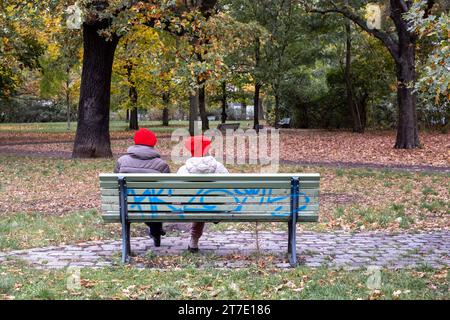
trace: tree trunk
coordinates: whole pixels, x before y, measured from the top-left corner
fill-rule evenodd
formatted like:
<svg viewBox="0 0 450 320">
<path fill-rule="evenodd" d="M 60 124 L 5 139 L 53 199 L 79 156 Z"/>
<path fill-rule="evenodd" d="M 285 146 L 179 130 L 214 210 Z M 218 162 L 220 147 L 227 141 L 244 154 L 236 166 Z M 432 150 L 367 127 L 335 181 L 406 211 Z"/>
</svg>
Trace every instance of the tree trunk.
<svg viewBox="0 0 450 320">
<path fill-rule="evenodd" d="M 262 121 L 260 120 L 265 120 L 265 117 L 263 105 L 263 99 L 260 98 L 259 101 L 259 108 L 258 112 L 259 120 Z"/>
<path fill-rule="evenodd" d="M 224 124 L 226 123 L 228 117 L 227 112 L 228 107 L 227 102 L 227 96 L 226 83 L 224 80 L 222 83 L 222 110 L 221 119 L 221 123 Z"/>
<path fill-rule="evenodd" d="M 66 69 L 66 96 L 67 116 L 67 131 L 70 131 L 71 129 L 71 108 L 70 89 L 70 66 L 71 65 L 67 64 Z"/>
<path fill-rule="evenodd" d="M 70 131 L 71 129 L 71 104 L 69 87 L 70 84 L 68 79 L 66 82 L 66 96 L 67 114 L 67 131 Z"/>
<path fill-rule="evenodd" d="M 308 105 L 306 104 L 300 103 L 302 104 L 299 104 L 299 125 L 298 123 L 299 128 L 304 129 L 308 129 L 309 127 L 309 120 L 308 109 Z"/>
<path fill-rule="evenodd" d="M 189 131 L 191 136 L 195 136 L 195 123 L 198 119 L 198 107 L 199 103 L 198 94 L 198 88 L 193 96 L 192 94 L 189 98 Z"/>
<path fill-rule="evenodd" d="M 169 122 L 169 111 L 168 107 L 164 107 L 163 111 L 162 122 L 163 122 L 162 125 L 166 127 L 169 127 L 170 123 Z"/>
<path fill-rule="evenodd" d="M 259 117 L 260 117 L 259 113 L 260 109 L 259 110 L 260 100 L 260 91 L 262 86 L 258 79 L 257 78 L 255 82 L 254 103 L 254 129 L 255 129 L 257 133 L 259 133 L 260 127 Z M 260 62 L 260 54 L 261 46 L 260 39 L 258 36 L 255 40 L 255 70 L 259 68 Z"/>
<path fill-rule="evenodd" d="M 280 98 L 278 94 L 276 94 L 275 97 L 275 128 L 278 128 L 278 124 L 280 121 Z"/>
<path fill-rule="evenodd" d="M 138 115 L 138 110 L 137 106 L 138 102 L 138 92 L 134 81 L 132 77 L 133 69 L 133 64 L 131 60 L 127 59 L 125 69 L 126 67 L 127 75 L 127 79 L 129 84 L 129 97 L 130 103 L 132 107 L 130 114 L 129 124 L 129 128 L 131 131 L 135 131 L 139 130 Z M 127 47 L 128 43 L 124 46 Z"/>
<path fill-rule="evenodd" d="M 353 125 L 353 132 L 361 133 L 363 132 L 360 115 L 359 109 L 354 100 L 354 96 L 353 87 L 351 76 L 351 51 L 352 47 L 351 40 L 351 24 L 350 20 L 346 19 L 345 18 L 346 41 L 346 55 L 345 70 L 344 74 L 346 87 L 347 103 L 352 119 Z"/>
<path fill-rule="evenodd" d="M 242 103 L 241 101 L 241 120 L 247 120 L 247 104 L 244 100 Z"/>
<path fill-rule="evenodd" d="M 199 99 L 198 103 L 200 115 L 202 122 L 202 131 L 204 132 L 208 130 L 209 130 L 209 122 L 206 110 L 206 89 L 204 83 L 203 86 L 199 88 L 199 93 L 198 97 Z"/>
<path fill-rule="evenodd" d="M 139 130 L 138 115 L 138 109 L 137 105 L 138 101 L 138 93 L 136 88 L 134 82 L 131 82 L 130 90 L 129 92 L 129 96 L 131 104 L 134 107 L 131 109 L 130 116 L 129 129 L 133 131 L 135 131 Z"/>
<path fill-rule="evenodd" d="M 362 132 L 364 133 L 366 129 L 367 125 L 367 105 L 369 97 L 369 95 L 366 91 L 359 100 L 358 106 L 357 107 L 360 112 L 361 124 L 362 128 Z"/>
<path fill-rule="evenodd" d="M 138 108 L 136 107 L 132 109 L 131 108 L 130 117 L 129 128 L 131 131 L 135 131 L 139 130 L 138 112 Z"/>
<path fill-rule="evenodd" d="M 412 84 L 416 82 L 415 59 L 415 43 L 407 42 L 399 45 L 401 52 L 399 61 L 396 63 L 397 79 L 397 94 L 399 110 L 398 119 L 397 138 L 395 148 L 400 149 L 411 149 L 420 147 L 420 143 L 418 131 L 417 114 L 416 106 L 417 100 L 416 94 L 413 91 Z"/>
<path fill-rule="evenodd" d="M 162 98 L 164 105 L 162 118 L 163 126 L 168 127 L 169 127 L 169 108 L 170 98 L 169 94 L 165 93 Z"/>
<path fill-rule="evenodd" d="M 89 25 L 85 24 L 83 28 L 83 42 L 84 46 L 83 63 L 83 67 L 80 91 L 80 98 L 78 114 L 78 124 L 72 157 L 75 158 L 89 158 L 112 157 L 109 129 L 110 96 L 112 68 L 115 50 L 119 39 L 115 36 L 109 41 L 99 35 L 98 31 L 104 28 L 108 27 L 108 23 L 100 22 L 93 25 Z"/>
<path fill-rule="evenodd" d="M 398 112 L 397 135 L 395 148 L 400 149 L 412 149 L 420 147 L 416 106 L 417 100 L 417 96 L 413 91 L 413 87 L 416 80 L 415 60 L 416 58 L 416 43 L 417 35 L 408 31 L 408 25 L 403 16 L 409 9 L 413 2 L 407 2 L 405 7 L 404 1 L 391 0 L 391 17 L 396 27 L 397 35 L 397 52 L 393 54 L 396 63 L 397 85 Z M 430 10 L 433 5 L 434 1 L 430 1 Z"/>
<path fill-rule="evenodd" d="M 260 95 L 261 85 L 258 81 L 255 85 L 254 100 L 254 129 L 259 133 L 260 128 L 259 115 L 260 107 L 259 109 L 260 101 Z"/>
<path fill-rule="evenodd" d="M 70 98 L 68 98 L 67 101 L 67 131 L 71 131 L 71 113 Z"/>
</svg>

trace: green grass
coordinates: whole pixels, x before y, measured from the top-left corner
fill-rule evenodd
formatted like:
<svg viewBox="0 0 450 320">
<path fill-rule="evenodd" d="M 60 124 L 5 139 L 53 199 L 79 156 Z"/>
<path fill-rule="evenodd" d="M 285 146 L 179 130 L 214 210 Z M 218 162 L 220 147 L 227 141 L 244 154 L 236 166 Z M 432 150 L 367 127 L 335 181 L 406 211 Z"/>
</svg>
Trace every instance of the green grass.
<svg viewBox="0 0 450 320">
<path fill-rule="evenodd" d="M 67 133 L 67 123 L 63 122 L 54 122 L 52 123 L 6 123 L 0 124 L 0 132 L 19 132 L 24 133 L 28 132 L 39 133 Z M 123 121 L 110 121 L 110 131 L 114 132 L 123 131 L 127 131 L 127 124 Z M 153 121 L 146 122 L 141 122 L 141 126 L 155 127 L 159 127 L 163 128 L 159 122 Z M 71 131 L 72 133 L 76 132 L 77 127 L 77 123 L 73 122 L 71 125 Z M 178 126 L 178 122 L 173 122 L 172 125 L 174 126 Z M 184 126 L 186 125 L 183 121 L 180 125 Z"/>
<path fill-rule="evenodd" d="M 130 267 L 115 267 L 98 270 L 82 269 L 80 273 L 80 286 L 68 287 L 68 278 L 73 271 L 62 270 L 56 271 L 46 271 L 29 268 L 13 261 L 10 265 L 0 265 L 0 298 L 29 299 L 295 299 L 445 299 L 449 299 L 448 274 L 444 271 L 437 271 L 429 269 L 392 271 L 382 270 L 381 276 L 382 284 L 378 291 L 369 290 L 366 284 L 369 276 L 365 270 L 352 271 L 319 269 L 313 269 L 302 267 L 292 270 L 283 270 L 252 268 L 233 270 L 199 269 L 192 267 L 174 270 L 138 269 Z"/>
<path fill-rule="evenodd" d="M 422 191 L 423 195 L 425 196 L 434 195 L 432 196 L 437 196 L 438 194 L 432 187 L 426 186 L 422 189 Z"/>
<path fill-rule="evenodd" d="M 450 299 L 448 273 L 428 268 L 412 270 L 382 271 L 383 284 L 378 292 L 367 289 L 366 283 L 368 276 L 365 270 L 353 271 L 301 268 L 284 271 L 254 263 L 255 267 L 236 270 L 219 270 L 211 267 L 211 262 L 227 258 L 210 255 L 181 255 L 162 259 L 150 253 L 143 258 L 146 269 L 118 266 L 119 252 L 114 259 L 117 266 L 100 270 L 82 269 L 81 274 L 81 289 L 71 290 L 67 288 L 68 271 L 64 270 L 54 271 L 36 270 L 18 261 L 1 262 L 0 267 L 0 298 L 35 299 L 235 299 Z M 120 235 L 120 227 L 103 224 L 100 214 L 95 210 L 81 211 L 76 204 L 60 215 L 48 208 L 34 213 L 14 212 L 8 209 L 19 200 L 22 212 L 26 204 L 38 202 L 54 202 L 53 194 L 41 187 L 44 181 L 52 185 L 52 189 L 57 196 L 61 188 L 70 188 L 75 196 L 80 197 L 80 203 L 91 203 L 92 199 L 82 193 L 91 194 L 98 192 L 97 173 L 110 172 L 114 166 L 114 160 L 69 160 L 25 157 L 21 158 L 0 156 L 0 194 L 3 198 L 0 219 L 0 251 L 6 251 L 103 239 L 117 239 Z M 415 228 L 418 220 L 437 219 L 443 225 L 448 221 L 441 217 L 449 213 L 450 205 L 448 197 L 450 186 L 448 175 L 360 169 L 332 169 L 317 167 L 303 167 L 281 166 L 281 172 L 320 172 L 323 178 L 321 192 L 334 194 L 357 195 L 353 203 L 321 203 L 321 223 L 302 224 L 301 229 L 328 232 L 347 226 L 353 231 L 364 225 L 368 229 L 381 231 L 398 224 L 400 231 Z M 34 133 L 66 133 L 66 123 L 45 124 L 0 124 L 0 132 Z M 239 230 L 256 231 L 255 223 L 222 223 L 208 225 L 209 231 Z M 187 127 L 187 122 L 173 122 L 170 128 L 161 127 L 159 122 L 142 122 L 142 126 L 158 132 L 169 132 L 177 127 Z M 286 224 L 274 223 L 258 223 L 258 230 L 287 230 Z M 230 167 L 233 172 L 255 172 L 260 168 L 253 166 Z M 127 130 L 124 122 L 111 122 L 111 131 L 116 132 Z M 133 236 L 144 235 L 145 226 L 133 226 Z M 10 198 L 6 190 L 13 190 L 18 194 Z M 377 203 L 365 202 L 376 197 Z M 338 219 L 343 224 L 332 224 Z M 62 203 L 71 199 L 61 198 Z M 264 260 L 266 256 L 254 258 Z M 72 133 L 77 129 L 74 123 Z M 247 121 L 241 125 L 247 127 Z M 199 265 L 206 269 L 199 270 Z M 213 122 L 211 128 L 218 124 Z"/>
<path fill-rule="evenodd" d="M 67 123 L 63 122 L 54 122 L 52 123 L 0 123 L 0 133 L 3 132 L 32 133 L 67 133 Z M 170 132 L 176 128 L 188 128 L 189 124 L 187 121 L 171 121 L 170 127 L 166 127 L 162 126 L 160 121 L 141 121 L 139 126 L 150 128 L 156 132 Z M 120 132 L 128 130 L 128 124 L 124 121 L 110 121 L 110 132 Z M 240 123 L 242 128 L 248 127 L 251 123 L 251 121 L 233 121 L 236 123 Z M 220 121 L 213 121 L 209 123 L 211 128 L 215 128 L 219 125 Z M 75 133 L 77 128 L 77 123 L 73 121 L 70 132 Z"/>
<path fill-rule="evenodd" d="M 96 209 L 91 194 L 98 194 L 98 172 L 112 172 L 115 161 L 110 159 L 84 160 L 74 160 L 4 156 L 0 156 L 2 183 L 0 183 L 0 191 L 5 205 L 0 222 L 0 250 L 27 248 L 42 244 L 56 244 L 66 241 L 81 241 L 99 238 L 114 238 L 118 234 L 110 232 L 118 228 L 103 225 L 99 216 L 81 220 L 94 227 L 86 226 L 86 232 L 79 235 L 76 222 L 68 223 L 71 219 L 78 219 L 81 204 L 93 204 L 82 210 Z M 351 230 L 360 230 L 363 225 L 366 230 L 381 230 L 398 226 L 400 230 L 413 229 L 420 229 L 422 224 L 434 218 L 445 223 L 445 213 L 449 212 L 450 204 L 445 186 L 450 184 L 448 176 L 441 174 L 421 174 L 405 172 L 356 169 L 335 169 L 316 167 L 281 166 L 281 172 L 319 172 L 322 176 L 321 193 L 343 194 L 351 199 L 349 203 L 328 203 L 321 200 L 320 223 L 301 224 L 301 230 L 328 232 L 345 227 Z M 216 225 L 208 225 L 209 231 L 214 232 L 230 230 L 255 231 L 256 227 L 254 223 L 223 223 Z M 52 203 L 53 198 L 63 202 L 70 201 L 73 196 L 61 196 L 59 189 L 71 187 L 73 195 L 79 197 L 79 201 L 65 206 L 62 214 L 58 214 L 54 211 L 55 205 L 46 207 L 45 202 Z M 278 223 L 259 223 L 258 229 L 264 231 L 286 231 L 287 225 Z M 256 172 L 258 167 L 246 165 L 229 167 L 234 172 Z M 4 231 L 9 229 L 13 220 L 19 225 L 19 232 Z M 34 213 L 33 203 L 43 203 L 41 211 Z M 53 187 L 45 192 L 41 189 L 43 180 Z M 377 196 L 377 204 L 365 202 Z M 13 193 L 4 193 L 12 187 Z M 179 167 L 171 164 L 174 171 Z M 44 234 L 39 234 L 39 230 L 45 230 Z M 357 195 L 352 201 L 352 194 Z M 8 211 L 13 206 L 15 211 Z M 399 200 L 399 195 L 405 199 Z M 416 194 L 423 195 L 417 198 Z"/>
<path fill-rule="evenodd" d="M 58 216 L 45 215 L 34 213 L 30 214 L 20 213 L 1 217 L 0 222 L 0 251 L 6 251 L 37 247 L 41 247 L 59 244 L 93 240 L 114 238 L 118 233 L 115 228 L 103 224 L 101 217 L 96 211 L 88 211 L 90 212 L 75 213 Z"/>
<path fill-rule="evenodd" d="M 430 201 L 432 202 L 426 202 L 428 201 L 424 200 L 421 205 L 421 208 L 425 209 L 432 213 L 443 211 L 446 211 L 448 215 L 449 213 L 450 215 L 450 201 L 436 200 Z"/>
<path fill-rule="evenodd" d="M 370 208 L 353 207 L 346 213 L 338 209 L 335 214 L 338 218 L 342 218 L 349 223 L 355 222 L 359 227 L 363 225 L 368 225 L 374 227 L 378 227 L 385 228 L 390 224 L 394 222 L 398 222 L 401 229 L 407 229 L 414 221 L 410 217 L 405 214 L 405 209 L 403 205 L 399 204 L 392 204 L 390 207 L 378 209 Z"/>
</svg>

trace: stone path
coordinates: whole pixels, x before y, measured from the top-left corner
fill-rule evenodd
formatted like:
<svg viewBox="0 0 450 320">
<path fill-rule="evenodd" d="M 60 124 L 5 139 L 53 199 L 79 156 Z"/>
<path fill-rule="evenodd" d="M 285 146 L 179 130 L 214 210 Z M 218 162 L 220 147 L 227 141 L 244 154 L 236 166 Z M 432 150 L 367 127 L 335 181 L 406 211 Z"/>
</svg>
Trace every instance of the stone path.
<svg viewBox="0 0 450 320">
<path fill-rule="evenodd" d="M 327 266 L 333 268 L 342 268 L 354 269 L 375 266 L 390 268 L 409 268 L 427 265 L 434 268 L 450 268 L 450 230 L 430 233 L 406 234 L 362 233 L 358 234 L 336 233 L 302 233 L 298 235 L 299 258 L 302 264 L 311 267 Z M 37 268 L 42 268 L 46 269 L 72 267 L 88 267 L 97 268 L 111 266 L 119 261 L 120 241 L 96 241 L 82 244 L 55 247 L 51 247 L 0 253 L 0 263 L 16 258 L 24 260 Z M 202 240 L 202 253 L 215 255 L 207 259 L 211 266 L 223 268 L 239 268 L 255 264 L 256 242 L 254 233 L 230 231 L 221 233 L 207 233 Z M 143 257 L 150 250 L 157 256 L 178 256 L 185 253 L 189 238 L 183 237 L 165 237 L 161 248 L 153 248 L 152 241 L 147 238 L 135 238 L 132 242 L 132 250 L 137 257 Z M 260 254 L 274 256 L 273 261 L 274 266 L 281 268 L 289 268 L 286 260 L 287 242 L 287 234 L 283 232 L 259 232 Z M 138 262 L 133 263 L 138 267 L 145 267 L 144 258 L 137 258 Z"/>
</svg>

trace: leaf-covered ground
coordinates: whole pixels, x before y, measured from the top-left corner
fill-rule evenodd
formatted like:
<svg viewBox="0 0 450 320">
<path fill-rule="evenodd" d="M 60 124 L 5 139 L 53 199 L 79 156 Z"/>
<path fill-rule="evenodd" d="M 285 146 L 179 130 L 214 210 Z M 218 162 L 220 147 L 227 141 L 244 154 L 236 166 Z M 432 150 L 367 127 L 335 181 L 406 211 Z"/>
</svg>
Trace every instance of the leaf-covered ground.
<svg viewBox="0 0 450 320">
<path fill-rule="evenodd" d="M 351 271 L 301 268 L 281 272 L 276 269 L 254 267 L 240 270 L 227 270 L 207 269 L 199 271 L 194 265 L 187 265 L 180 269 L 165 270 L 118 267 L 98 270 L 86 269 L 81 270 L 79 283 L 75 286 L 68 286 L 68 279 L 74 270 L 45 271 L 29 268 L 14 261 L 0 265 L 0 299 L 178 299 L 290 299 L 294 300 L 317 299 L 367 299 L 371 300 L 388 299 L 402 300 L 407 299 L 449 299 L 449 277 L 448 270 L 433 270 L 426 268 L 411 270 L 393 271 L 381 270 L 381 286 L 377 289 L 368 289 L 367 282 L 370 275 L 366 270 Z"/>
<path fill-rule="evenodd" d="M 448 270 L 417 269 L 413 270 L 383 271 L 383 284 L 380 290 L 368 290 L 366 283 L 368 276 L 364 270 L 354 271 L 299 268 L 295 270 L 283 271 L 260 265 L 239 270 L 196 270 L 200 258 L 180 256 L 167 258 L 147 257 L 144 262 L 151 264 L 145 269 L 117 267 L 100 270 L 82 270 L 80 290 L 67 290 L 67 272 L 35 270 L 16 261 L 0 264 L 0 299 L 70 299 L 101 298 L 128 299 L 138 298 L 161 299 L 197 298 L 214 299 L 268 299 L 449 299 Z M 5 251 L 106 239 L 117 239 L 120 234 L 119 225 L 104 225 L 101 218 L 98 173 L 112 171 L 115 160 L 69 160 L 74 132 L 66 133 L 64 125 L 0 125 L 0 251 Z M 281 165 L 282 172 L 318 172 L 322 174 L 321 192 L 320 223 L 304 224 L 298 228 L 326 232 L 338 230 L 407 232 L 450 229 L 450 176 L 446 173 L 420 173 L 348 168 L 338 169 L 320 167 Z M 423 150 L 399 151 L 392 149 L 394 133 L 370 133 L 364 136 L 341 132 L 336 133 L 291 131 L 283 131 L 281 154 L 285 160 L 324 162 L 331 161 L 364 163 L 418 165 L 448 167 L 449 135 L 422 133 Z M 287 228 L 282 224 L 221 223 L 217 225 L 208 225 L 209 231 L 232 230 L 277 230 Z M 124 124 L 114 124 L 112 135 L 115 155 L 123 153 L 132 142 L 131 133 L 124 131 Z M 170 130 L 159 129 L 153 124 L 160 135 L 160 148 L 164 154 L 168 154 L 173 144 L 168 137 Z M 261 168 L 247 165 L 230 167 L 232 172 L 256 172 Z M 133 227 L 134 236 L 146 236 L 145 226 Z M 183 232 L 185 226 L 166 226 L 170 233 Z M 179 167 L 170 162 L 172 170 L 176 171 Z M 158 271 L 159 266 L 164 266 L 166 271 Z"/>
<path fill-rule="evenodd" d="M 349 132 L 333 132 L 321 131 L 315 132 L 291 130 L 287 130 L 281 135 L 282 154 L 281 158 L 286 160 L 309 161 L 331 161 L 357 163 L 367 163 L 391 165 L 417 165 L 421 166 L 425 165 L 446 167 L 450 166 L 450 134 L 432 133 L 421 132 L 420 137 L 422 145 L 422 149 L 410 150 L 397 150 L 393 148 L 395 141 L 396 132 L 392 131 L 381 132 L 377 131 L 363 134 L 357 134 Z"/>
<path fill-rule="evenodd" d="M 81 241 L 113 238 L 118 235 L 117 227 L 102 225 L 100 213 L 100 196 L 98 182 L 98 174 L 102 172 L 111 172 L 114 166 L 114 160 L 92 160 L 84 161 L 64 159 L 0 156 L 0 248 L 4 250 Z M 444 230 L 450 229 L 450 177 L 445 174 L 433 174 L 352 169 L 332 169 L 309 167 L 298 167 L 282 166 L 282 172 L 318 172 L 322 174 L 321 193 L 320 222 L 315 224 L 303 224 L 298 227 L 303 230 L 329 231 L 336 230 L 359 231 L 376 230 L 383 231 Z M 209 225 L 210 230 L 255 230 L 255 224 L 243 223 L 224 223 L 217 225 Z M 277 230 L 287 228 L 284 224 L 274 223 L 258 224 L 258 230 Z M 255 172 L 259 168 L 252 166 L 230 167 L 232 172 Z M 144 228 L 137 228 L 137 235 L 145 234 Z M 175 171 L 177 166 L 170 164 Z"/>
<path fill-rule="evenodd" d="M 422 148 L 414 150 L 397 150 L 393 148 L 395 141 L 395 131 L 370 131 L 363 135 L 344 131 L 302 130 L 282 130 L 280 137 L 280 160 L 300 162 L 360 164 L 371 164 L 383 166 L 421 166 L 450 167 L 450 134 L 445 134 L 434 132 L 421 132 L 421 138 Z M 37 128 L 37 124 L 23 125 L 12 125 L 2 124 L 0 128 L 0 153 L 27 155 L 37 154 L 48 155 L 55 157 L 69 157 L 73 146 L 74 132 L 67 133 L 58 126 L 43 125 Z M 111 135 L 113 152 L 116 156 L 125 153 L 128 147 L 132 142 L 132 133 L 124 130 L 124 123 L 113 122 Z M 164 156 L 170 156 L 174 143 L 170 140 L 170 133 L 176 128 L 183 127 L 183 123 L 168 128 L 160 127 L 153 123 L 147 125 L 157 133 L 160 138 L 159 149 Z M 243 122 L 242 126 L 246 128 L 249 124 Z M 225 148 L 225 152 L 230 152 L 231 148 Z M 243 152 L 241 145 L 239 151 Z"/>
</svg>

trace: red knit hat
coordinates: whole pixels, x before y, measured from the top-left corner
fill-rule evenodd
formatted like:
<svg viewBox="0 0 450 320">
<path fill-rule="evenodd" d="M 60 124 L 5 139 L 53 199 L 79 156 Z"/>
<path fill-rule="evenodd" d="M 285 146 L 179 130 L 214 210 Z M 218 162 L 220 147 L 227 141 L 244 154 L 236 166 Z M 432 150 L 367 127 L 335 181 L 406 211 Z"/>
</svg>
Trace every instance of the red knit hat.
<svg viewBox="0 0 450 320">
<path fill-rule="evenodd" d="M 136 145 L 142 145 L 151 147 L 155 147 L 158 141 L 158 140 L 155 134 L 151 131 L 147 129 L 143 128 L 136 132 L 134 139 L 134 141 Z"/>
<path fill-rule="evenodd" d="M 212 144 L 211 140 L 203 136 L 194 136 L 196 137 L 191 137 L 186 140 L 185 145 L 186 149 L 190 151 L 193 158 L 194 157 L 204 157 L 210 148 L 211 142 Z"/>
</svg>

